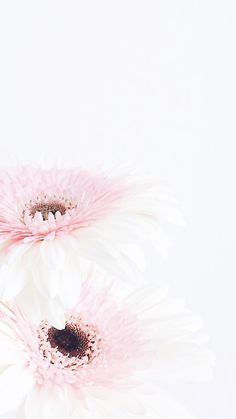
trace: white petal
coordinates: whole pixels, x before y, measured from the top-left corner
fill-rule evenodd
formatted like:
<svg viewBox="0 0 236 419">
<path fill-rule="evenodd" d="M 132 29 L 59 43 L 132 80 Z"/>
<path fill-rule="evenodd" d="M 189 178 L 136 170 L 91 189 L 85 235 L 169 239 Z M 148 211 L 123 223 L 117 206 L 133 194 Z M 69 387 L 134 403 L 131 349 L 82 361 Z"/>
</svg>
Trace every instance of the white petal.
<svg viewBox="0 0 236 419">
<path fill-rule="evenodd" d="M 28 371 L 16 366 L 9 366 L 0 376 L 0 393 L 1 397 L 0 410 L 0 414 L 4 413 L 19 406 L 22 401 L 32 388 L 34 384 L 34 381 L 32 376 Z"/>
<path fill-rule="evenodd" d="M 159 287 L 149 286 L 144 287 L 139 287 L 131 293 L 129 293 L 125 300 L 126 301 L 132 303 L 133 308 L 137 314 L 141 314 L 143 318 L 143 313 L 147 313 L 148 318 L 150 316 L 149 312 L 155 307 L 159 308 L 161 303 L 165 299 L 168 290 L 168 286 Z"/>
<path fill-rule="evenodd" d="M 146 268 L 146 261 L 143 253 L 138 246 L 129 244 L 130 245 L 126 244 L 128 245 L 123 245 L 122 250 L 123 248 L 123 253 L 125 253 L 128 257 L 131 260 L 137 265 L 140 270 L 140 271 L 144 271 Z"/>
<path fill-rule="evenodd" d="M 128 259 L 127 255 L 122 255 L 122 247 L 116 246 L 116 242 L 110 242 L 100 235 L 98 235 L 95 227 L 90 229 L 86 229 L 87 231 L 83 233 L 83 237 L 78 237 L 78 254 L 86 259 L 96 263 L 102 268 L 109 272 L 114 276 L 127 279 L 128 278 L 136 282 L 138 277 L 140 273 L 136 265 L 132 259 Z"/>
<path fill-rule="evenodd" d="M 35 387 L 29 394 L 26 400 L 25 405 L 25 419 L 43 419 L 42 410 L 43 410 L 44 402 L 41 389 L 37 386 L 35 386 Z"/>
<path fill-rule="evenodd" d="M 25 411 L 26 415 L 26 419 L 53 419 L 51 418 L 62 419 L 69 418 L 71 413 L 72 413 L 66 393 L 59 387 L 55 387 L 45 388 L 36 387 L 32 393 L 27 397 Z"/>
<path fill-rule="evenodd" d="M 25 354 L 23 350 L 17 343 L 17 341 L 7 337 L 1 333 L 0 334 L 0 366 L 3 366 L 16 364 L 18 365 L 23 363 L 25 359 Z"/>
<path fill-rule="evenodd" d="M 1 299 L 6 301 L 9 300 L 13 299 L 24 287 L 27 282 L 27 276 L 26 272 L 24 272 L 18 264 L 11 266 L 7 265 L 3 265 L 0 270 L 0 293 Z"/>
<path fill-rule="evenodd" d="M 158 390 L 158 393 L 153 397 L 146 397 L 143 399 L 147 406 L 147 412 L 144 419 L 193 419 L 189 412 L 179 403 L 172 397 L 171 397 L 165 393 Z"/>
<path fill-rule="evenodd" d="M 73 266 L 63 270 L 59 273 L 58 282 L 57 295 L 61 302 L 64 307 L 69 309 L 75 306 L 79 299 L 83 277 L 82 277 L 80 272 L 79 267 Z"/>
<path fill-rule="evenodd" d="M 155 341 L 152 343 L 157 349 L 157 355 L 156 360 L 152 367 L 153 373 L 153 381 L 165 380 L 178 381 L 184 380 L 192 382 L 199 381 L 209 381 L 212 377 L 212 371 L 214 363 L 214 356 L 211 351 L 207 349 L 204 345 L 199 345 L 190 341 L 184 340 L 179 342 L 168 342 Z"/>
<path fill-rule="evenodd" d="M 32 283 L 29 283 L 24 289 L 17 297 L 16 300 L 17 304 L 20 308 L 26 318 L 30 319 L 33 323 L 38 324 L 40 323 L 43 318 L 43 312 L 42 307 L 44 304 L 44 299 L 43 297 L 33 285 Z"/>
<path fill-rule="evenodd" d="M 58 291 L 57 289 L 59 285 L 59 276 L 60 272 L 59 271 L 50 269 L 45 266 L 39 265 L 36 270 L 32 271 L 33 280 L 35 285 L 40 292 L 47 298 L 53 298 L 57 295 Z"/>
<path fill-rule="evenodd" d="M 41 244 L 40 245 L 40 251 L 42 259 L 42 260 L 48 268 L 58 270 L 62 269 L 64 265 L 65 261 L 65 253 L 63 248 L 61 244 L 60 243 L 59 239 L 55 239 L 53 240 L 43 240 Z"/>
<path fill-rule="evenodd" d="M 8 265 L 4 264 L 0 267 L 0 298 L 3 299 L 3 297 L 6 287 L 8 284 L 8 273 L 9 269 Z"/>
<path fill-rule="evenodd" d="M 48 302 L 47 305 L 47 309 L 45 306 L 45 309 L 44 314 L 45 312 L 44 318 L 48 319 L 49 323 L 53 326 L 58 329 L 64 329 L 65 325 L 65 311 L 64 306 L 60 303 L 58 299 L 54 299 L 53 301 L 50 301 L 50 306 Z"/>
<path fill-rule="evenodd" d="M 10 252 L 8 254 L 6 259 L 8 264 L 11 265 L 15 264 L 22 261 L 22 259 L 24 259 L 26 255 L 31 248 L 32 244 L 30 243 L 26 243 L 28 244 L 21 243 L 23 244 L 18 244 L 14 246 Z"/>
<path fill-rule="evenodd" d="M 65 319 L 64 308 L 58 299 L 49 299 L 45 298 L 42 294 L 38 292 L 37 288 L 32 285 L 34 284 L 28 284 L 21 294 L 17 295 L 16 301 L 18 305 L 27 318 L 29 318 L 34 324 L 38 325 L 43 319 L 47 319 L 55 328 L 61 329 L 65 327 Z"/>
<path fill-rule="evenodd" d="M 2 320 L 0 322 L 0 331 L 1 335 L 7 337 L 12 338 L 13 341 L 15 338 L 15 334 L 12 328 Z"/>
<path fill-rule="evenodd" d="M 131 414 L 139 416 L 143 416 L 145 414 L 146 408 L 149 406 L 145 406 L 142 402 L 142 400 L 139 400 L 138 395 L 136 396 L 128 392 L 126 395 L 123 391 L 121 394 L 113 396 L 112 398 L 112 402 L 117 404 L 119 410 L 122 417 L 126 414 Z"/>
</svg>

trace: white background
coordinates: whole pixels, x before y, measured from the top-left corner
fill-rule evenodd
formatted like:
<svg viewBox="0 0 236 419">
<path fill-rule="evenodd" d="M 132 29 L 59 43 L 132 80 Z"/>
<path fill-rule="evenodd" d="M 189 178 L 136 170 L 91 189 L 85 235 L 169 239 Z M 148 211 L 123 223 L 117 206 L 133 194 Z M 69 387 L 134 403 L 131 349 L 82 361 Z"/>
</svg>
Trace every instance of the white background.
<svg viewBox="0 0 236 419">
<path fill-rule="evenodd" d="M 189 306 L 204 316 L 207 330 L 211 337 L 211 345 L 217 356 L 214 382 L 206 384 L 176 386 L 172 389 L 200 419 L 235 419 L 234 399 L 236 390 L 235 308 L 236 304 L 235 272 L 236 228 L 235 182 L 236 86 L 235 40 L 236 2 L 209 0 L 97 1 L 21 1 L 1 0 L 0 5 L 0 160 L 5 163 L 16 155 L 26 160 L 36 160 L 42 156 L 71 160 L 80 165 L 132 162 L 141 169 L 149 169 L 167 179 L 177 192 L 187 223 L 187 228 L 175 230 L 175 246 L 171 251 L 167 263 L 151 254 L 149 259 L 151 275 L 170 281 L 173 295 L 184 296 Z"/>
</svg>

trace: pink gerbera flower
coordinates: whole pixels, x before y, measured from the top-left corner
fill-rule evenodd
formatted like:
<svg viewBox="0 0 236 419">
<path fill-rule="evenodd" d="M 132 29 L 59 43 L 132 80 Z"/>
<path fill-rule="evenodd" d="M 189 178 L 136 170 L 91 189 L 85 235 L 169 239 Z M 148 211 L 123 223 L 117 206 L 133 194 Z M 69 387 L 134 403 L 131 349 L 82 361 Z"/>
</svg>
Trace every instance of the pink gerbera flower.
<svg viewBox="0 0 236 419">
<path fill-rule="evenodd" d="M 0 298 L 6 301 L 16 297 L 18 305 L 29 296 L 30 300 L 35 299 L 37 304 L 44 304 L 45 316 L 58 327 L 64 327 L 64 308 L 71 308 L 79 295 L 84 268 L 87 272 L 87 264 L 93 262 L 115 275 L 126 278 L 132 278 L 137 281 L 139 269 L 144 263 L 136 244 L 143 240 L 151 239 L 162 253 L 166 251 L 167 241 L 161 230 L 162 221 L 181 222 L 181 217 L 176 207 L 176 203 L 171 192 L 159 182 L 145 176 L 141 178 L 136 175 L 115 175 L 95 174 L 79 169 L 46 169 L 24 166 L 13 169 L 0 171 L 0 238 L 1 242 L 0 255 Z M 50 305 L 45 303 L 50 299 Z M 31 313 L 35 316 L 35 310 Z"/>
<path fill-rule="evenodd" d="M 96 289 L 93 277 L 83 285 L 79 300 L 73 309 L 65 312 L 66 322 L 64 329 L 58 330 L 43 318 L 36 326 L 15 306 L 1 306 L 0 331 L 0 362 L 2 369 L 0 376 L 0 388 L 1 394 L 0 415 L 15 408 L 19 409 L 17 418 L 33 419 L 95 418 L 99 419 L 121 417 L 130 418 L 131 414 L 145 415 L 145 418 L 168 419 L 180 419 L 189 418 L 186 412 L 168 399 L 162 397 L 159 386 L 162 380 L 205 380 L 211 376 L 212 362 L 212 354 L 205 346 L 205 340 L 201 332 L 201 322 L 185 309 L 181 302 L 167 299 L 165 290 L 158 288 L 152 289 L 146 288 L 138 289 L 131 294 L 121 294 L 116 282 Z"/>
</svg>

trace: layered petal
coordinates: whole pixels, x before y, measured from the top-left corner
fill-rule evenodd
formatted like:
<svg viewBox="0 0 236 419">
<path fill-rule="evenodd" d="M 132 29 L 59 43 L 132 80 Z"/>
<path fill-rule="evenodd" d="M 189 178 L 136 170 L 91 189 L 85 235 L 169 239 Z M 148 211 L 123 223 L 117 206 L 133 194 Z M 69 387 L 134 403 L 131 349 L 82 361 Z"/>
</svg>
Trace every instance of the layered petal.
<svg viewBox="0 0 236 419">
<path fill-rule="evenodd" d="M 97 271 L 92 271 L 83 284 L 79 298 L 73 309 L 64 311 L 65 325 L 61 327 L 60 309 L 58 314 L 54 312 L 52 318 L 58 318 L 58 327 L 48 321 L 49 314 L 48 309 L 43 313 L 43 306 L 35 304 L 35 311 L 39 317 L 43 316 L 37 324 L 15 305 L 8 306 L 0 304 L 0 340 L 3 354 L 1 362 L 0 387 L 6 397 L 2 406 L 2 413 L 23 404 L 25 419 L 48 419 L 52 417 L 75 419 L 76 417 L 101 419 L 105 417 L 117 419 L 121 417 L 131 418 L 137 416 L 149 419 L 156 417 L 162 419 L 188 419 L 189 415 L 182 407 L 160 392 L 161 383 L 168 381 L 174 382 L 206 380 L 210 378 L 215 358 L 207 346 L 207 339 L 202 330 L 202 321 L 187 309 L 182 301 L 173 299 L 168 297 L 166 288 L 142 287 L 131 292 L 128 288 L 121 291 L 119 282 L 107 277 L 100 277 Z M 8 387 L 15 374 L 18 374 L 13 387 L 14 402 L 10 404 L 10 389 L 4 389 L 4 381 Z M 19 389 L 21 381 L 23 388 Z M 26 307 L 27 295 L 24 302 Z"/>
<path fill-rule="evenodd" d="M 71 169 L 35 168 L 28 165 L 7 170 L 0 170 L 0 298 L 6 301 L 17 297 L 30 282 L 43 297 L 58 305 L 58 300 L 65 309 L 73 307 L 80 292 L 84 276 L 76 274 L 90 264 L 95 265 L 126 282 L 141 283 L 142 279 L 141 273 L 145 266 L 145 261 L 140 247 L 143 241 L 152 241 L 160 253 L 165 257 L 169 242 L 163 231 L 163 224 L 167 222 L 182 224 L 182 217 L 177 207 L 177 203 L 170 189 L 159 180 L 146 175 L 141 176 L 133 171 L 111 173 L 91 172 L 80 169 Z"/>
</svg>

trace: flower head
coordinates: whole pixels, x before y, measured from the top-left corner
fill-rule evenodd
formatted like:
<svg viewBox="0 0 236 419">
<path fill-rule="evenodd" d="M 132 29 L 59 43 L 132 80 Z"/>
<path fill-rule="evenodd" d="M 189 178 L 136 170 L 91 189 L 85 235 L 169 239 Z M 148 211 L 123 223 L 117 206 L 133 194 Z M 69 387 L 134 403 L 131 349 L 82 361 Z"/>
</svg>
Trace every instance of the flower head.
<svg viewBox="0 0 236 419">
<path fill-rule="evenodd" d="M 0 260 L 1 264 L 0 275 L 0 297 L 5 301 L 17 297 L 17 304 L 20 305 L 26 294 L 38 301 L 40 296 L 41 305 L 50 300 L 46 317 L 50 320 L 61 309 L 61 327 L 65 326 L 62 311 L 73 306 L 80 291 L 83 273 L 91 262 L 119 277 L 130 278 L 137 281 L 139 274 L 139 269 L 143 264 L 143 258 L 136 245 L 146 239 L 151 239 L 162 253 L 166 251 L 167 241 L 161 230 L 162 221 L 178 222 L 182 219 L 176 207 L 176 203 L 172 193 L 160 183 L 148 178 L 135 175 L 116 175 L 94 174 L 78 169 L 46 169 L 24 166 L 14 169 L 0 171 Z"/>
<path fill-rule="evenodd" d="M 111 179 L 103 175 L 94 175 L 79 169 L 46 169 L 24 166 L 22 167 L 0 172 L 0 194 L 1 198 L 0 209 L 0 237 L 13 243 L 30 242 L 34 243 L 49 237 L 61 236 L 90 225 L 103 217 L 116 207 L 127 192 L 127 185 L 120 179 Z"/>
<path fill-rule="evenodd" d="M 74 308 L 65 313 L 66 321 L 64 329 L 58 330 L 43 318 L 37 326 L 26 318 L 16 306 L 2 306 L 0 325 L 1 346 L 0 351 L 0 361 L 3 371 L 0 376 L 1 401 L 0 414 L 17 407 L 21 409 L 26 419 L 55 417 L 64 418 L 89 417 L 104 418 L 105 414 L 109 417 L 113 417 L 114 413 L 119 417 L 133 413 L 146 414 L 145 418 L 162 418 L 165 410 L 167 419 L 188 417 L 181 408 L 176 407 L 177 411 L 162 398 L 159 387 L 163 380 L 203 380 L 211 377 L 212 355 L 205 345 L 205 339 L 201 332 L 201 322 L 185 309 L 181 302 L 169 300 L 162 289 L 138 289 L 131 294 L 121 295 L 115 282 L 95 290 L 92 278 L 83 285 L 79 300 Z M 159 400 L 155 406 L 155 397 Z"/>
</svg>

